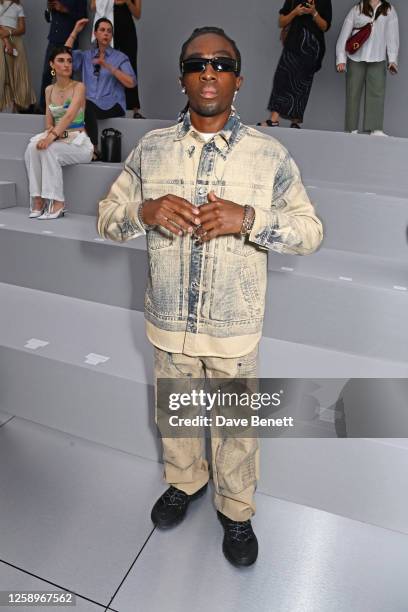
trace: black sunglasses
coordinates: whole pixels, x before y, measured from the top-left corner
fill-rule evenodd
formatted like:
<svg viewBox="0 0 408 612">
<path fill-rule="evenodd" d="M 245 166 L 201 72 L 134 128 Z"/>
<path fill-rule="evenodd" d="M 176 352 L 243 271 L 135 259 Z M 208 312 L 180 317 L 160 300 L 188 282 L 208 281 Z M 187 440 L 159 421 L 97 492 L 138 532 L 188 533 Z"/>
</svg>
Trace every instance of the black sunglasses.
<svg viewBox="0 0 408 612">
<path fill-rule="evenodd" d="M 193 58 L 187 59 L 181 62 L 181 69 L 183 74 L 188 73 L 201 72 L 205 71 L 208 64 L 212 66 L 213 70 L 217 72 L 234 72 L 238 75 L 238 64 L 237 60 L 227 57 L 203 58 L 196 57 L 198 58 Z"/>
</svg>

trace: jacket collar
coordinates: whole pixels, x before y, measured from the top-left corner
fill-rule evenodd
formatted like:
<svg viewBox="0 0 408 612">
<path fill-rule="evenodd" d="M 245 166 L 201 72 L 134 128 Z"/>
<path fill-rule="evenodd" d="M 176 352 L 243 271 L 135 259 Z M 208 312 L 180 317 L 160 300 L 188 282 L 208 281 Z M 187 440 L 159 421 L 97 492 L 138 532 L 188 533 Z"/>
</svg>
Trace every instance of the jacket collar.
<svg viewBox="0 0 408 612">
<path fill-rule="evenodd" d="M 244 127 L 240 120 L 240 118 L 235 108 L 232 105 L 230 115 L 226 123 L 222 129 L 217 135 L 223 140 L 227 148 L 231 148 L 236 141 L 240 139 L 239 135 L 242 130 L 240 129 Z M 197 130 L 192 125 L 189 111 L 187 111 L 181 123 L 177 126 L 176 133 L 174 140 L 181 140 L 191 133 L 197 133 Z"/>
</svg>

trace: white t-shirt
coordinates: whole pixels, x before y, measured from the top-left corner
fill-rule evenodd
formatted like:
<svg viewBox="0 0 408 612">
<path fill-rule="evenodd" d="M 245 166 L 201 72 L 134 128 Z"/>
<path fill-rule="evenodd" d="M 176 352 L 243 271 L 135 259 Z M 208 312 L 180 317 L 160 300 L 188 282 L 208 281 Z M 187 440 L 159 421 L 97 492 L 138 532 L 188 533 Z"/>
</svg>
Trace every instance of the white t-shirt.
<svg viewBox="0 0 408 612">
<path fill-rule="evenodd" d="M 196 132 L 207 142 L 217 133 L 219 132 L 214 133 L 210 133 Z"/>
<path fill-rule="evenodd" d="M 19 17 L 24 17 L 24 11 L 22 5 L 10 1 L 12 0 L 4 0 L 2 5 L 0 1 L 0 25 L 7 27 L 13 28 L 17 28 L 17 22 Z"/>
<path fill-rule="evenodd" d="M 363 45 L 359 51 L 352 55 L 347 54 L 345 48 L 348 38 L 356 31 L 353 29 L 361 27 L 373 21 L 373 17 L 369 17 L 360 11 L 360 7 L 356 4 L 349 12 L 345 20 L 336 45 L 336 64 L 345 63 L 348 57 L 354 61 L 379 62 L 386 60 L 388 55 L 388 62 L 397 64 L 398 60 L 399 42 L 399 30 L 397 13 L 393 5 L 386 16 L 381 15 L 375 20 L 371 34 L 367 41 Z"/>
</svg>

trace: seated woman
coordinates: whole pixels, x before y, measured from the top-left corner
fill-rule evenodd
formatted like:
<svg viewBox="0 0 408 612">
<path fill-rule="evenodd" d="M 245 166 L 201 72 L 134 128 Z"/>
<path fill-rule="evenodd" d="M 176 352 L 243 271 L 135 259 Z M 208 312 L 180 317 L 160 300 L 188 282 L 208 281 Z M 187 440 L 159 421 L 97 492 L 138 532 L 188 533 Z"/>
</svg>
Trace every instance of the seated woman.
<svg viewBox="0 0 408 612">
<path fill-rule="evenodd" d="M 85 51 L 79 50 L 73 51 L 73 60 L 74 70 L 82 69 L 82 80 L 86 87 L 86 94 L 85 123 L 87 131 L 94 146 L 94 161 L 101 159 L 98 150 L 98 131 L 97 120 L 124 116 L 126 111 L 126 103 L 125 88 L 133 88 L 136 83 L 136 77 L 128 57 L 123 53 L 111 47 L 111 43 L 113 35 L 113 25 L 106 17 L 97 20 L 94 27 L 95 41 L 91 48 Z M 77 22 L 73 31 L 66 42 L 67 47 L 72 47 L 77 36 L 83 29 L 89 20 L 83 18 Z"/>
<path fill-rule="evenodd" d="M 51 74 L 55 77 L 55 83 L 46 88 L 46 131 L 31 138 L 25 153 L 25 160 L 29 181 L 30 203 L 30 218 L 45 219 L 55 219 L 63 216 L 65 211 L 64 201 L 62 166 L 80 163 L 88 163 L 92 160 L 93 146 L 85 131 L 84 124 L 85 88 L 83 84 L 72 80 L 72 58 L 71 51 L 64 47 L 56 47 L 50 57 Z"/>
<path fill-rule="evenodd" d="M 35 103 L 36 99 L 31 83 L 23 39 L 25 32 L 25 20 L 24 9 L 19 0 L 0 0 L 0 112 L 11 106 L 14 112 L 26 109 Z"/>
</svg>

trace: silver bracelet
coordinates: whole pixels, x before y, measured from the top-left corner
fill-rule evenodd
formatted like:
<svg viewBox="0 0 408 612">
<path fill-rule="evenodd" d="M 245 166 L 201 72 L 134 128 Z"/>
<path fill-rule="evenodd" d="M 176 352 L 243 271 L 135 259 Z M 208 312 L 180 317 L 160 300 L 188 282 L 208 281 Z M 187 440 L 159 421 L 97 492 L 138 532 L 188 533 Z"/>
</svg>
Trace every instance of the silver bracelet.
<svg viewBox="0 0 408 612">
<path fill-rule="evenodd" d="M 152 200 L 152 198 L 149 198 L 141 203 L 138 208 L 137 214 L 138 220 L 142 228 L 146 230 L 150 229 L 154 226 L 151 226 L 145 223 L 144 222 L 142 218 L 142 210 L 146 203 Z"/>
<path fill-rule="evenodd" d="M 255 209 L 248 205 L 244 205 L 244 215 L 241 227 L 240 234 L 247 237 L 250 233 L 254 224 L 255 218 Z"/>
</svg>

